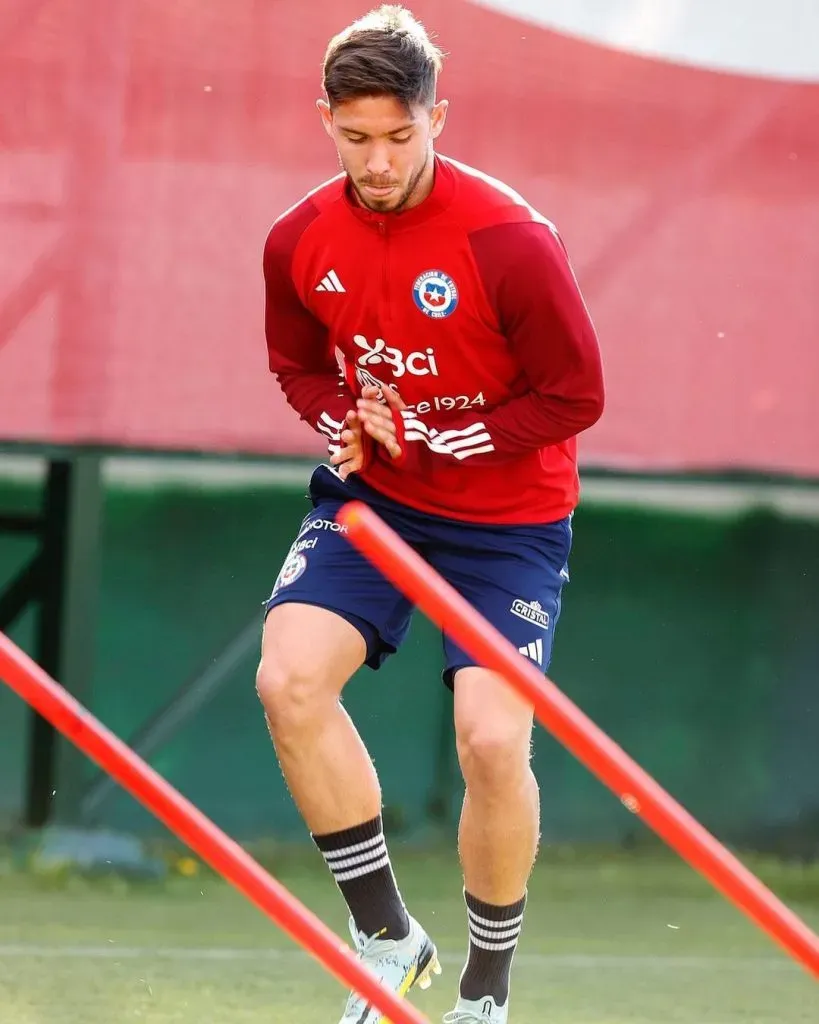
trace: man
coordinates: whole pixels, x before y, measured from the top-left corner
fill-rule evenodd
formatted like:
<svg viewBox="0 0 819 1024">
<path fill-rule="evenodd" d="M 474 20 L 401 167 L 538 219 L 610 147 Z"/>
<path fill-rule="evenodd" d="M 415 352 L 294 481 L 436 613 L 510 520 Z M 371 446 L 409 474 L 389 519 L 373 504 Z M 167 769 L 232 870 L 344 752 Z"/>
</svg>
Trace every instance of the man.
<svg viewBox="0 0 819 1024">
<path fill-rule="evenodd" d="M 409 625 L 411 606 L 348 542 L 334 515 L 350 498 L 366 501 L 522 652 L 545 669 L 549 662 L 571 540 L 571 515 L 577 503 L 576 435 L 597 421 L 603 406 L 602 370 L 596 336 L 556 229 L 508 187 L 432 151 L 445 123 L 448 102 L 435 96 L 442 55 L 408 11 L 389 5 L 371 13 L 333 39 L 325 56 L 320 117 L 337 150 L 344 173 L 316 189 L 274 223 L 265 245 L 266 331 L 270 368 L 294 410 L 328 439 L 331 465 L 316 468 L 309 487 L 312 505 L 277 579 L 267 610 L 257 685 L 281 767 L 290 791 L 350 910 L 352 937 L 364 962 L 401 995 L 439 972 L 434 944 L 404 906 L 391 866 L 381 824 L 381 793 L 372 762 L 338 698 L 349 678 L 365 663 L 375 669 L 400 646 Z M 444 682 L 453 690 L 458 759 L 467 785 L 458 835 L 470 945 L 454 1009 L 446 1019 L 457 1024 L 501 1024 L 508 1019 L 510 974 L 539 836 L 539 791 L 530 767 L 531 709 L 504 683 L 446 637 Z M 352 994 L 341 1024 L 376 1024 L 381 1015 Z"/>
</svg>

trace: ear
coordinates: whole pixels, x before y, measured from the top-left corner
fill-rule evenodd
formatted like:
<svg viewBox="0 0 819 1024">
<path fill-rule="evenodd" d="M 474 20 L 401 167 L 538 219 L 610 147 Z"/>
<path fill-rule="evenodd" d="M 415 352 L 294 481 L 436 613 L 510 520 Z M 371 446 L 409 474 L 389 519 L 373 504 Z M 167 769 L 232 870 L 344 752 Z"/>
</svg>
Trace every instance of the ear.
<svg viewBox="0 0 819 1024">
<path fill-rule="evenodd" d="M 432 138 L 436 140 L 443 130 L 445 125 L 449 102 L 448 100 L 444 99 L 438 102 L 433 106 L 430 117 Z"/>
<path fill-rule="evenodd" d="M 332 111 L 328 102 L 323 99 L 318 99 L 316 103 L 322 122 L 324 128 L 328 136 L 332 137 L 332 130 L 333 118 Z"/>
</svg>

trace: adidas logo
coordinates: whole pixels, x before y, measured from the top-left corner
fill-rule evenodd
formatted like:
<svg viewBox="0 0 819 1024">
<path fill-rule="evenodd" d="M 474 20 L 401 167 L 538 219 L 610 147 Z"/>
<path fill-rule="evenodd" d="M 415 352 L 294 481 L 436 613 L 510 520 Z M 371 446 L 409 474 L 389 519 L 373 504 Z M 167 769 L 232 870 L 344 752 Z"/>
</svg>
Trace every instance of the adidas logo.
<svg viewBox="0 0 819 1024">
<path fill-rule="evenodd" d="M 345 293 L 345 289 L 335 271 L 331 269 L 321 280 L 314 290 L 320 292 L 324 292 Z"/>
<path fill-rule="evenodd" d="M 518 648 L 519 652 L 526 657 L 533 661 L 538 665 L 542 665 L 543 659 L 543 643 L 541 639 L 536 640 Z"/>
</svg>

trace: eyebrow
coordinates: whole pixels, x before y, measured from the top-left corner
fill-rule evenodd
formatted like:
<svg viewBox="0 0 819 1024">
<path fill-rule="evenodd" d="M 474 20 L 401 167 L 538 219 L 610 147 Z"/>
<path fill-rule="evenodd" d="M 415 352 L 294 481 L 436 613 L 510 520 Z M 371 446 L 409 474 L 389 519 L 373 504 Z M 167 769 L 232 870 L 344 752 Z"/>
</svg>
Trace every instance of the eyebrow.
<svg viewBox="0 0 819 1024">
<path fill-rule="evenodd" d="M 415 127 L 415 123 L 413 122 L 395 129 L 387 133 L 388 136 L 391 136 L 403 133 L 412 129 Z M 341 125 L 340 129 L 345 132 L 351 134 L 359 135 L 367 137 L 367 133 L 366 133 L 354 128 Z"/>
</svg>

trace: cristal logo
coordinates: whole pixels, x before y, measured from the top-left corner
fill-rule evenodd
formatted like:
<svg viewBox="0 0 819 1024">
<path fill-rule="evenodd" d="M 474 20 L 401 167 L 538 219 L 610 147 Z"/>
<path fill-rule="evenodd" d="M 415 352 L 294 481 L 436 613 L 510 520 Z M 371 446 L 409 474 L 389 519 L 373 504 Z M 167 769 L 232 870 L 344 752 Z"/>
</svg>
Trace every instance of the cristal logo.
<svg viewBox="0 0 819 1024">
<path fill-rule="evenodd" d="M 407 373 L 414 376 L 439 375 L 433 348 L 429 347 L 422 352 L 412 352 L 406 355 L 399 349 L 388 346 L 383 339 L 378 338 L 371 344 L 364 335 L 354 335 L 354 344 L 365 351 L 355 360 L 358 367 L 374 367 L 382 364 L 390 368 L 394 377 L 398 378 Z"/>
<path fill-rule="evenodd" d="M 539 627 L 544 630 L 548 630 L 550 620 L 548 612 L 545 611 L 540 603 L 536 601 L 527 602 L 521 599 L 516 599 L 513 603 L 510 610 L 515 615 Z"/>
</svg>

